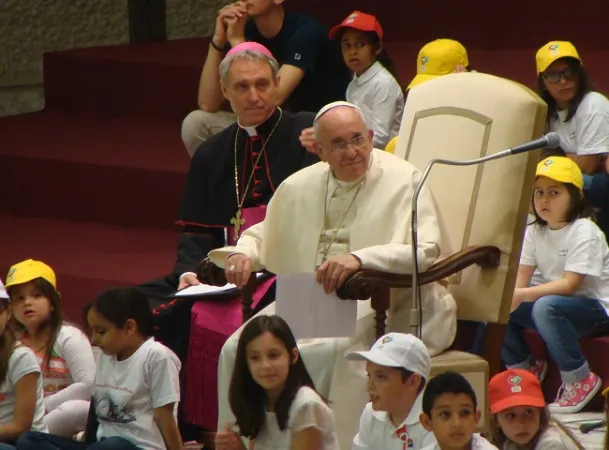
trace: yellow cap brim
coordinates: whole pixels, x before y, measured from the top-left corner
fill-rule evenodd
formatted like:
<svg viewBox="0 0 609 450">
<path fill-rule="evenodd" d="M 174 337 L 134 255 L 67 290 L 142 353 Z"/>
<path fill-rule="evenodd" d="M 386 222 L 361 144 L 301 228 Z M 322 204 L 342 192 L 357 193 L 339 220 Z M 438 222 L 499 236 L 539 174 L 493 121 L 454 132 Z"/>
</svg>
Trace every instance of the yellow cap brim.
<svg viewBox="0 0 609 450">
<path fill-rule="evenodd" d="M 605 396 L 609 395 L 609 387 L 608 387 L 602 391 L 602 395 Z"/>
<path fill-rule="evenodd" d="M 583 177 L 580 181 L 573 178 L 573 177 L 554 174 L 543 173 L 537 172 L 536 177 L 542 176 L 553 180 L 557 182 L 571 184 L 578 188 L 580 191 L 583 190 Z"/>
<path fill-rule="evenodd" d="M 582 65 L 583 65 L 580 56 L 567 53 L 566 54 L 558 55 L 555 57 L 544 60 L 544 64 L 540 66 L 538 66 L 538 74 L 542 74 L 546 69 L 556 61 L 563 58 L 571 58 L 576 60 Z"/>
<path fill-rule="evenodd" d="M 439 77 L 440 75 L 421 74 L 417 74 L 419 75 L 416 75 L 406 89 L 410 89 L 419 85 L 425 82 Z"/>
</svg>

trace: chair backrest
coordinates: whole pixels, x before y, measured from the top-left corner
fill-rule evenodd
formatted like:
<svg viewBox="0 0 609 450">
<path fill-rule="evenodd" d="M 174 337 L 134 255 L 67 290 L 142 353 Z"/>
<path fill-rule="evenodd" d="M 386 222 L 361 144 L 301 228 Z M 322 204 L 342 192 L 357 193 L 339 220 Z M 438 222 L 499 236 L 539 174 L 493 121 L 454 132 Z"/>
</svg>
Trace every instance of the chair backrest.
<svg viewBox="0 0 609 450">
<path fill-rule="evenodd" d="M 446 256 L 473 245 L 494 245 L 502 251 L 499 269 L 483 269 L 474 265 L 448 280 L 458 306 L 459 319 L 501 323 L 507 322 L 534 182 L 534 176 L 539 151 L 515 155 L 474 166 L 462 167 L 434 165 L 428 180 L 436 202 L 442 231 L 442 255 Z M 406 159 L 423 170 L 431 159 L 469 160 L 492 154 L 542 136 L 548 106 L 531 90 L 513 81 L 481 73 L 459 73 L 440 77 L 417 86 L 409 92 L 395 154 Z"/>
</svg>

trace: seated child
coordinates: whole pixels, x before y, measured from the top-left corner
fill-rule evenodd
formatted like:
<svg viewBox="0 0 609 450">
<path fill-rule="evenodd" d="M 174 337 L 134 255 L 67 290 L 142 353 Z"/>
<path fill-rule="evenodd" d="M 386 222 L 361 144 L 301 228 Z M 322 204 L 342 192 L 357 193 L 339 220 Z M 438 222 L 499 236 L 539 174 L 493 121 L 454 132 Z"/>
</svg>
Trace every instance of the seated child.
<svg viewBox="0 0 609 450">
<path fill-rule="evenodd" d="M 8 324 L 11 318 L 10 299 L 0 279 L 0 450 L 11 450 L 15 449 L 14 443 L 22 433 L 30 430 L 47 431 L 43 420 L 44 412 L 44 402 L 41 373 L 35 357 L 31 350 L 17 341 L 12 329 Z"/>
<path fill-rule="evenodd" d="M 360 419 L 359 430 L 353 441 L 353 450 L 420 450 L 424 447 L 435 443 L 434 434 L 422 427 L 420 420 L 422 392 L 429 377 L 431 364 L 429 354 L 423 342 L 411 334 L 390 333 L 377 340 L 371 350 L 366 352 L 354 352 L 347 355 L 348 360 L 365 360 L 369 377 L 368 388 L 371 402 L 366 405 Z"/>
<path fill-rule="evenodd" d="M 421 416 L 421 422 L 426 429 L 433 432 L 438 444 L 428 446 L 423 450 L 492 450 L 497 448 L 478 434 L 474 433 L 481 416 L 480 410 L 477 409 L 477 401 L 475 393 L 470 384 L 464 376 L 455 372 L 449 371 L 438 375 L 430 380 L 423 396 L 423 412 Z"/>
<path fill-rule="evenodd" d="M 494 376 L 489 382 L 488 395 L 491 414 L 491 440 L 495 445 L 503 450 L 583 450 L 584 448 L 577 440 L 574 435 L 560 423 L 552 418 L 545 401 L 538 378 L 530 371 L 523 369 L 509 369 Z"/>
<path fill-rule="evenodd" d="M 334 416 L 326 402 L 316 390 L 299 352 L 294 335 L 288 325 L 281 317 L 274 315 L 263 315 L 252 318 L 243 329 L 238 342 L 235 365 L 230 384 L 229 398 L 232 411 L 235 416 L 237 433 L 229 423 L 215 435 L 215 450 L 247 450 L 240 436 L 249 438 L 249 450 L 339 450 L 338 442 L 334 427 Z"/>
<path fill-rule="evenodd" d="M 104 352 L 99 358 L 84 442 L 78 442 L 68 437 L 31 431 L 21 435 L 17 443 L 18 450 L 184 450 L 177 424 L 177 404 L 180 400 L 179 372 L 181 362 L 170 349 L 155 341 L 153 337 L 153 318 L 146 296 L 137 289 L 132 287 L 109 289 L 101 293 L 87 308 L 87 320 L 92 333 L 92 342 Z"/>
<path fill-rule="evenodd" d="M 57 289 L 57 283 L 54 271 L 45 263 L 28 259 L 12 266 L 7 277 L 6 288 L 11 298 L 12 310 L 18 332 L 18 337 L 22 343 L 32 349 L 38 361 L 43 379 L 45 411 L 44 421 L 50 433 L 65 436 L 71 436 L 85 429 L 96 368 L 94 357 L 89 340 L 83 332 L 63 319 L 62 300 Z"/>
</svg>

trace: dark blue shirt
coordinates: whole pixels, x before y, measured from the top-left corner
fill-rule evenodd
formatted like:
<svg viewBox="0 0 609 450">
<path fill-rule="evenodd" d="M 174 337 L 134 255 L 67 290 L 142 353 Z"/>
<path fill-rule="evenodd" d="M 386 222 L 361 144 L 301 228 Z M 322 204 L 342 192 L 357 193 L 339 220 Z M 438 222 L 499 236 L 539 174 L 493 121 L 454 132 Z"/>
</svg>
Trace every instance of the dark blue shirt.
<svg viewBox="0 0 609 450">
<path fill-rule="evenodd" d="M 247 41 L 255 41 L 267 47 L 278 61 L 279 65 L 288 64 L 302 69 L 305 73 L 302 80 L 281 107 L 291 111 L 307 111 L 316 112 L 329 102 L 340 100 L 345 100 L 346 90 L 351 77 L 348 69 L 343 62 L 339 44 L 328 37 L 328 29 L 317 20 L 304 14 L 286 12 L 281 30 L 275 37 L 268 39 L 262 36 L 258 30 L 253 20 L 248 21 L 245 27 L 245 37 Z"/>
</svg>

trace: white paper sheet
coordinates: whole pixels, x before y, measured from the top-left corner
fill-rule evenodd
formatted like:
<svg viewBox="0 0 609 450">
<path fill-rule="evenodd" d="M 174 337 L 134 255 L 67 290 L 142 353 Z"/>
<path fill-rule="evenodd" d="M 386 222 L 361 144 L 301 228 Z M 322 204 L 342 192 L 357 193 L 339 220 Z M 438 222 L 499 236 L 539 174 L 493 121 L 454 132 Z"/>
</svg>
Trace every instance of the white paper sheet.
<svg viewBox="0 0 609 450">
<path fill-rule="evenodd" d="M 220 287 L 218 286 L 212 286 L 203 283 L 195 286 L 190 286 L 175 293 L 175 297 L 180 297 L 199 296 L 219 294 L 232 290 L 236 289 L 236 285 L 230 283 Z M 257 273 L 256 276 L 259 277 L 263 275 L 262 273 Z"/>
<path fill-rule="evenodd" d="M 357 318 L 357 301 L 342 300 L 334 294 L 326 294 L 321 285 L 316 282 L 316 273 L 297 273 L 299 274 L 277 275 L 276 308 L 276 314 L 284 318 L 289 325 L 296 339 L 336 337 L 351 337 L 355 335 Z"/>
</svg>

